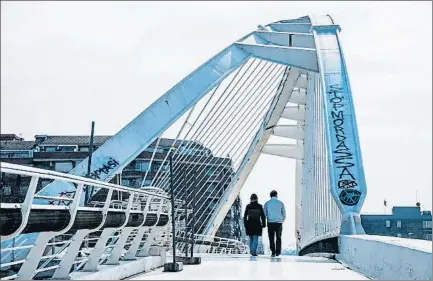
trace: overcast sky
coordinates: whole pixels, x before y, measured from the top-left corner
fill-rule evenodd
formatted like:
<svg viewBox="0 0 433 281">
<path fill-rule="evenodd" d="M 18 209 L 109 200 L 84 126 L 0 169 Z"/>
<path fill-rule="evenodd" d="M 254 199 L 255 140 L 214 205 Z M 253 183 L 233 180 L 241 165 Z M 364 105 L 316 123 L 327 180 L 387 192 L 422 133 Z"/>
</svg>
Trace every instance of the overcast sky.
<svg viewBox="0 0 433 281">
<path fill-rule="evenodd" d="M 30 140 L 37 134 L 66 135 L 88 135 L 91 120 L 96 121 L 96 134 L 103 135 L 114 134 L 176 83 L 219 51 L 261 24 L 313 14 L 330 14 L 342 28 L 341 38 L 350 77 L 359 129 L 368 193 L 362 212 L 384 212 L 383 199 L 387 199 L 389 205 L 416 205 L 416 190 L 423 209 L 431 209 L 432 201 L 432 16 L 432 2 L 413 2 L 402 2 L 178 2 L 1 2 L 1 132 L 20 134 Z M 261 202 L 267 201 L 269 189 L 277 189 L 290 215 L 284 227 L 284 245 L 294 241 L 294 162 L 287 159 L 262 155 L 242 191 L 242 197 L 247 204 L 250 192 L 256 192 Z"/>
</svg>

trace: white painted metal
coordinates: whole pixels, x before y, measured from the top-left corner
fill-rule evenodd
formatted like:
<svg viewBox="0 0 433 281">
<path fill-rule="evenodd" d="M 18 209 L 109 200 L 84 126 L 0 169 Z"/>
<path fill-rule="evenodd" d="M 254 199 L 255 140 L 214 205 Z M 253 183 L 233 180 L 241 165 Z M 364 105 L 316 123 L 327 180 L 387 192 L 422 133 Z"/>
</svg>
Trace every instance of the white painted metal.
<svg viewBox="0 0 433 281">
<path fill-rule="evenodd" d="M 297 105 L 299 106 L 286 106 L 281 116 L 283 118 L 298 121 L 304 121 L 305 119 L 305 106 L 301 105 Z"/>
<path fill-rule="evenodd" d="M 15 264 L 23 263 L 18 274 L 4 277 L 8 279 L 30 280 L 38 273 L 54 270 L 53 279 L 69 279 L 69 272 L 72 265 L 79 263 L 85 266 L 90 259 L 87 270 L 94 270 L 98 264 L 103 252 L 114 246 L 113 256 L 108 255 L 109 263 L 114 263 L 119 257 L 119 252 L 123 252 L 125 237 L 121 237 L 116 241 L 119 243 L 106 246 L 103 240 L 107 241 L 111 236 L 113 230 L 119 230 L 123 228 L 125 236 L 130 229 L 125 228 L 130 212 L 140 212 L 156 214 L 159 222 L 161 214 L 168 215 L 169 200 L 165 193 L 158 189 L 154 188 L 133 189 L 70 175 L 23 166 L 5 163 L 1 163 L 1 172 L 6 175 L 20 175 L 33 177 L 29 185 L 35 184 L 40 179 L 47 179 L 56 180 L 77 184 L 77 190 L 71 202 L 69 206 L 40 205 L 34 204 L 29 199 L 34 192 L 34 188 L 29 188 L 25 202 L 19 205 L 13 204 L 2 204 L 0 208 L 23 208 L 28 211 L 21 211 L 25 216 L 22 220 L 28 222 L 29 215 L 32 209 L 43 209 L 50 210 L 61 209 L 68 210 L 71 218 L 66 226 L 62 230 L 54 232 L 41 232 L 34 245 L 21 245 L 14 247 L 9 243 L 7 251 L 18 251 L 30 248 L 27 258 L 21 261 L 7 262 L 3 258 L 1 264 L 2 268 Z M 83 242 L 88 234 L 101 228 L 104 224 L 109 210 L 124 213 L 126 218 L 123 226 L 113 229 L 105 228 L 101 237 L 95 238 L 97 246 L 89 257 L 85 258 L 77 256 Z M 81 229 L 69 240 L 64 240 L 60 242 L 48 243 L 52 238 L 65 233 L 71 228 L 75 221 L 75 216 L 79 210 L 96 211 L 102 211 L 103 219 L 99 226 L 93 229 Z M 96 201 L 93 208 L 80 206 L 80 198 L 84 185 L 97 188 L 104 188 L 108 190 L 107 197 L 100 207 Z M 113 191 L 129 193 L 128 202 L 122 202 L 118 200 L 112 200 Z M 55 255 L 44 255 L 45 248 L 50 245 L 54 246 L 64 244 Z M 50 262 L 54 259 L 61 259 L 58 265 L 50 266 Z M 159 202 L 157 210 L 148 208 L 155 202 Z M 53 200 L 62 200 L 65 198 L 48 197 Z M 142 202 L 140 198 L 144 198 L 144 207 L 142 211 Z M 15 236 L 19 235 L 22 231 L 15 231 Z M 41 260 L 45 262 L 39 266 Z M 5 245 L 9 241 L 4 241 Z"/>
<path fill-rule="evenodd" d="M 36 188 L 39 180 L 39 177 L 35 176 L 31 178 L 31 179 L 26 196 L 24 201 L 21 205 L 21 214 L 23 219 L 22 220 L 19 228 L 13 233 L 9 235 L 0 236 L 1 241 L 5 241 L 17 236 L 22 232 L 27 224 L 27 222 L 31 208 L 31 202 L 32 202 L 35 195 Z"/>
<path fill-rule="evenodd" d="M 295 144 L 267 144 L 262 148 L 262 153 L 294 159 L 301 160 L 303 159 L 303 151 L 302 147 L 299 147 Z"/>
<path fill-rule="evenodd" d="M 292 47 L 280 46 L 275 45 L 273 46 L 258 44 L 249 44 L 237 42 L 239 43 L 234 44 L 241 49 L 252 54 L 256 57 L 266 60 L 279 63 L 293 67 L 295 67 L 309 71 L 318 72 L 317 58 L 316 56 L 315 49 L 305 48 Z"/>
<path fill-rule="evenodd" d="M 296 33 L 278 32 L 260 31 L 256 31 L 255 34 L 272 43 L 277 45 L 286 46 L 305 48 L 315 48 L 315 43 L 312 34 L 306 33 Z"/>
<path fill-rule="evenodd" d="M 45 232 L 41 233 L 37 239 L 34 247 L 30 251 L 27 257 L 27 261 L 22 265 L 18 273 L 18 277 L 15 279 L 21 280 L 25 280 L 32 279 L 36 272 L 39 263 L 42 258 L 45 249 L 49 241 L 56 236 L 66 233 L 73 225 L 77 211 L 80 198 L 83 191 L 84 183 L 79 183 L 78 185 L 72 202 L 69 206 L 70 219 L 68 223 L 65 228 L 60 231 L 54 232 Z"/>
<path fill-rule="evenodd" d="M 289 101 L 291 103 L 299 104 L 304 105 L 306 104 L 306 90 L 302 88 L 296 88 L 298 89 L 294 90 Z M 301 82 L 298 84 L 302 84 Z"/>
<path fill-rule="evenodd" d="M 303 140 L 304 138 L 304 132 L 302 128 L 296 125 L 278 125 L 274 127 L 273 131 L 273 135 L 281 137 L 289 138 L 299 140 Z"/>
</svg>

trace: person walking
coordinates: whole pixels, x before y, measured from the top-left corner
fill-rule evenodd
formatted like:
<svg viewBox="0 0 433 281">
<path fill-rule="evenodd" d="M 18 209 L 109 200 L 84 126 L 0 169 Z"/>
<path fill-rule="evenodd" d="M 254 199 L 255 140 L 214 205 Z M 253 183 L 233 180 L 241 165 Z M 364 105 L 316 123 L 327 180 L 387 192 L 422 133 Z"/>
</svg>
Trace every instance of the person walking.
<svg viewBox="0 0 433 281">
<path fill-rule="evenodd" d="M 283 203 L 277 198 L 277 193 L 274 189 L 270 194 L 271 199 L 265 203 L 264 208 L 265 215 L 267 220 L 268 232 L 269 239 L 271 252 L 272 257 L 279 256 L 281 253 L 281 245 L 282 225 L 286 217 L 285 207 Z"/>
<path fill-rule="evenodd" d="M 246 233 L 249 237 L 249 242 L 250 254 L 253 256 L 257 256 L 257 251 L 259 236 L 262 236 L 262 229 L 266 227 L 266 220 L 264 212 L 262 205 L 258 203 L 258 198 L 256 194 L 252 194 L 250 198 L 250 204 L 246 205 L 244 216 L 244 222 Z"/>
</svg>

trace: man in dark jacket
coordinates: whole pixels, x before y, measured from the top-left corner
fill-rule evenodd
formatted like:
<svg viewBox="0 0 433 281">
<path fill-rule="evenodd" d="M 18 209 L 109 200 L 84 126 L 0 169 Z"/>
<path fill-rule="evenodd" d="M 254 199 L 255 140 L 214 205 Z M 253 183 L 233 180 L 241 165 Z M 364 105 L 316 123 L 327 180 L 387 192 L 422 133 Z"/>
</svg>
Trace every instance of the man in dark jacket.
<svg viewBox="0 0 433 281">
<path fill-rule="evenodd" d="M 246 207 L 244 215 L 244 222 L 246 233 L 249 237 L 249 242 L 250 254 L 253 256 L 257 256 L 257 249 L 259 236 L 262 236 L 262 229 L 266 227 L 266 220 L 264 212 L 262 205 L 258 203 L 258 198 L 256 194 L 252 194 L 250 198 L 251 202 Z"/>
</svg>

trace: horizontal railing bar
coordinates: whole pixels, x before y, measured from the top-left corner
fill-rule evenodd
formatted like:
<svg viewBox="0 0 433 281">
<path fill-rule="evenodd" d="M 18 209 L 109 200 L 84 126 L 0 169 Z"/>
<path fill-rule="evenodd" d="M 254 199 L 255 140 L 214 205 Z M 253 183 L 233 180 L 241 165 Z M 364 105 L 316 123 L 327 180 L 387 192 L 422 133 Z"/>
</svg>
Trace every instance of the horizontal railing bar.
<svg viewBox="0 0 433 281">
<path fill-rule="evenodd" d="M 36 195 L 33 197 L 41 199 L 45 199 L 57 201 L 71 201 L 75 200 L 73 198 L 65 197 L 60 197 L 48 196 L 40 195 Z"/>
<path fill-rule="evenodd" d="M 68 244 L 72 242 L 73 241 L 66 240 L 65 241 L 53 242 L 47 244 L 47 246 L 51 246 L 64 244 Z"/>
<path fill-rule="evenodd" d="M 42 268 L 35 270 L 35 273 L 39 273 L 42 272 L 47 271 L 58 268 L 59 266 L 60 265 L 55 265 L 53 266 Z"/>
<path fill-rule="evenodd" d="M 52 254 L 54 255 L 49 255 L 43 256 L 40 258 L 41 260 L 44 259 L 49 259 L 59 257 L 63 255 L 61 254 Z"/>
<path fill-rule="evenodd" d="M 23 263 L 27 260 L 25 259 L 17 261 L 1 264 L 0 263 L 0 267 L 5 267 L 18 264 L 19 264 Z"/>
<path fill-rule="evenodd" d="M 31 176 L 35 176 L 45 178 L 56 180 L 64 181 L 68 181 L 79 184 L 82 183 L 95 187 L 111 189 L 119 191 L 123 191 L 131 193 L 135 193 L 144 194 L 150 196 L 161 197 L 159 198 L 169 199 L 169 196 L 164 195 L 152 192 L 152 191 L 161 192 L 159 188 L 146 187 L 147 191 L 142 189 L 135 189 L 113 184 L 103 182 L 91 179 L 53 171 L 30 167 L 12 164 L 8 163 L 0 162 L 0 168 L 4 173 L 19 174 Z"/>
<path fill-rule="evenodd" d="M 14 274 L 14 275 L 3 277 L 2 276 L 1 280 L 9 280 L 14 279 L 18 277 L 18 274 Z"/>
<path fill-rule="evenodd" d="M 0 249 L 0 252 L 4 252 L 16 250 L 25 249 L 34 247 L 34 245 L 27 245 L 25 246 L 20 246 L 12 247 L 4 248 Z"/>
</svg>

